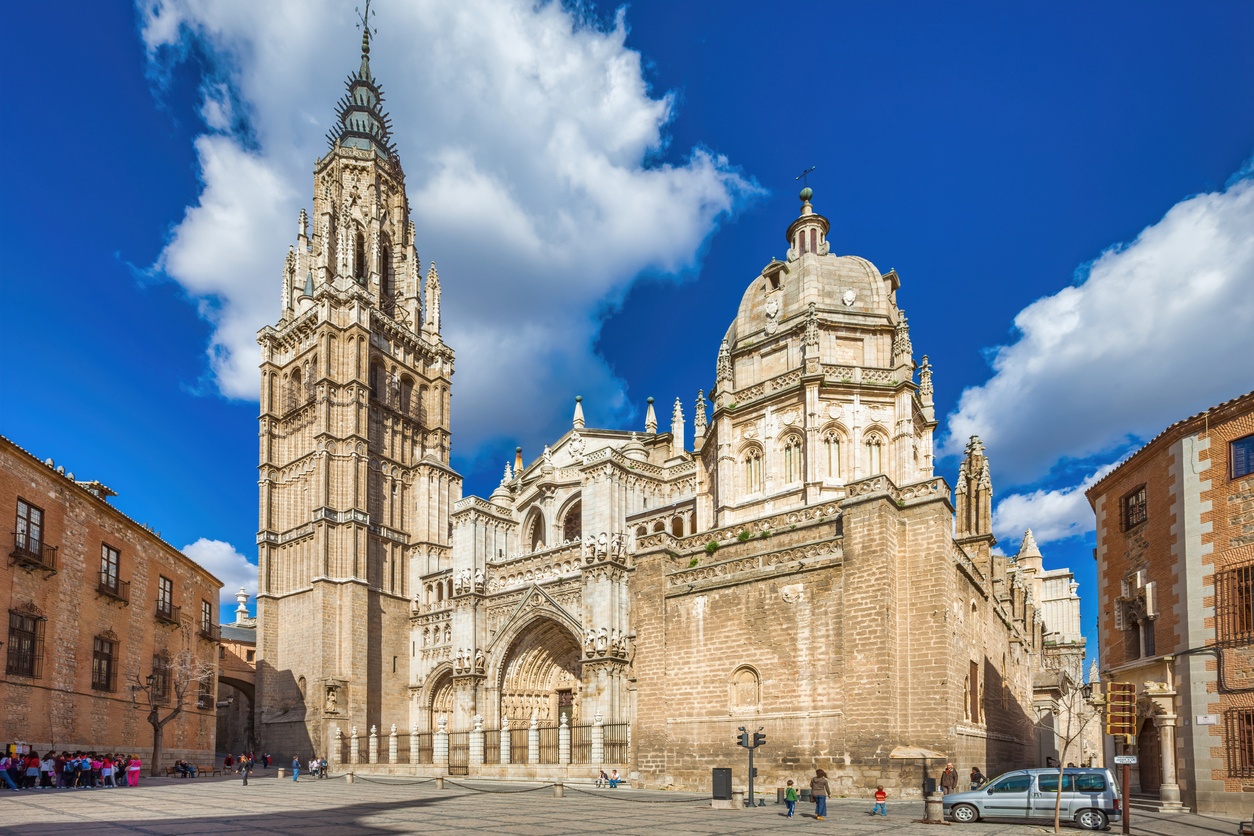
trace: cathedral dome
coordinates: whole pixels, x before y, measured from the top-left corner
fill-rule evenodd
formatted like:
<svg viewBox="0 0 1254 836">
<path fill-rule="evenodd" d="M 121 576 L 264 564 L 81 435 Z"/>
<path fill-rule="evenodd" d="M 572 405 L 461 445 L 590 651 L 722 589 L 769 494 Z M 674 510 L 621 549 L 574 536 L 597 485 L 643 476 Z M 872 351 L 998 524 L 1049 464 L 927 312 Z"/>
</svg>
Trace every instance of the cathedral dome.
<svg viewBox="0 0 1254 836">
<path fill-rule="evenodd" d="M 757 341 L 772 334 L 787 322 L 787 328 L 803 321 L 812 302 L 819 317 L 826 319 L 851 315 L 894 316 L 893 279 L 882 275 L 871 261 L 856 256 L 831 254 L 827 240 L 828 220 L 814 212 L 809 200 L 805 200 L 799 217 L 790 225 L 787 235 L 790 246 L 785 261 L 772 260 L 750 284 L 744 294 L 736 317 L 727 332 L 726 339 L 733 350 L 745 340 Z"/>
</svg>

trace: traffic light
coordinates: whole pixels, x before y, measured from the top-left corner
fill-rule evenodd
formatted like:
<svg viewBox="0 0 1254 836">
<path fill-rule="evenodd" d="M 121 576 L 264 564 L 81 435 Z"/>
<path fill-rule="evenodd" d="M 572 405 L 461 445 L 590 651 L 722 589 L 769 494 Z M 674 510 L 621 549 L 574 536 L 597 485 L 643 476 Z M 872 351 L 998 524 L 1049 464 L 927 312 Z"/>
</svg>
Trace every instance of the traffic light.
<svg viewBox="0 0 1254 836">
<path fill-rule="evenodd" d="M 1112 682 L 1107 684 L 1106 707 L 1106 734 L 1132 736 L 1136 734 L 1136 687 L 1134 683 Z"/>
<path fill-rule="evenodd" d="M 754 733 L 753 738 L 753 747 L 755 748 L 764 744 L 766 740 L 766 736 L 763 732 L 759 731 Z"/>
<path fill-rule="evenodd" d="M 749 732 L 742 730 L 739 735 L 738 741 L 738 745 L 745 748 L 750 748 Z"/>
</svg>

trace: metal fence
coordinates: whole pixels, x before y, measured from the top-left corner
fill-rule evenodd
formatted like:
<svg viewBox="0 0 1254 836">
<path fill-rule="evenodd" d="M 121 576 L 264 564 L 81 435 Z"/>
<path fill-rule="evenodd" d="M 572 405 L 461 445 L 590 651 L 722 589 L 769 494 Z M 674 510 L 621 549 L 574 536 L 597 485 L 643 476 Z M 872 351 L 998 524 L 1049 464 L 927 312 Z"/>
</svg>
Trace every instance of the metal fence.
<svg viewBox="0 0 1254 836">
<path fill-rule="evenodd" d="M 405 764 L 410 762 L 410 733 L 397 733 L 396 738 L 397 746 L 395 763 Z"/>
<path fill-rule="evenodd" d="M 629 760 L 629 723 L 604 724 L 604 762 L 608 764 L 627 764 Z"/>
<path fill-rule="evenodd" d="M 449 775 L 469 775 L 469 731 L 448 732 L 449 755 L 448 770 Z"/>
<path fill-rule="evenodd" d="M 346 736 L 341 736 L 340 755 L 340 763 L 346 765 L 351 763 L 351 745 L 350 738 Z"/>
<path fill-rule="evenodd" d="M 510 728 L 511 751 L 510 764 L 524 764 L 528 763 L 528 728 Z"/>
<path fill-rule="evenodd" d="M 559 726 L 542 727 L 538 727 L 539 737 L 539 764 L 559 764 L 559 754 L 560 750 L 559 739 Z"/>
<path fill-rule="evenodd" d="M 433 763 L 433 732 L 422 732 L 417 734 L 417 754 L 418 758 L 417 763 L 422 764 L 429 764 Z"/>
<path fill-rule="evenodd" d="M 571 764 L 592 764 L 592 734 L 593 726 L 590 724 L 570 725 L 571 745 Z"/>
<path fill-rule="evenodd" d="M 486 764 L 500 764 L 500 747 L 501 735 L 499 729 L 483 729 L 484 751 L 484 758 L 483 762 Z"/>
</svg>

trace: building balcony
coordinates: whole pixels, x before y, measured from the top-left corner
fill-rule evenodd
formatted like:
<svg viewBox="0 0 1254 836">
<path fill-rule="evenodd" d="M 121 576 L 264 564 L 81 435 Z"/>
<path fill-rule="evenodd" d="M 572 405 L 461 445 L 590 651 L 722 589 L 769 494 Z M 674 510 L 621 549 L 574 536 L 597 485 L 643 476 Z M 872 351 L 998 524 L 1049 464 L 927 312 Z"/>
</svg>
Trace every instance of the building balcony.
<svg viewBox="0 0 1254 836">
<path fill-rule="evenodd" d="M 177 625 L 180 619 L 181 612 L 181 608 L 166 602 L 158 601 L 155 609 L 154 616 L 157 621 L 167 624 L 173 625 Z"/>
<path fill-rule="evenodd" d="M 207 641 L 220 642 L 221 629 L 219 625 L 211 624 L 202 622 L 199 629 L 199 636 Z"/>
<path fill-rule="evenodd" d="M 57 547 L 49 545 L 41 540 L 26 533 L 14 533 L 14 547 L 10 554 L 13 562 L 29 569 L 41 569 L 51 574 L 56 572 L 56 563 Z"/>
<path fill-rule="evenodd" d="M 124 605 L 129 605 L 130 591 L 130 582 L 108 576 L 102 575 L 99 579 L 97 590 L 98 594 L 112 599 Z"/>
</svg>

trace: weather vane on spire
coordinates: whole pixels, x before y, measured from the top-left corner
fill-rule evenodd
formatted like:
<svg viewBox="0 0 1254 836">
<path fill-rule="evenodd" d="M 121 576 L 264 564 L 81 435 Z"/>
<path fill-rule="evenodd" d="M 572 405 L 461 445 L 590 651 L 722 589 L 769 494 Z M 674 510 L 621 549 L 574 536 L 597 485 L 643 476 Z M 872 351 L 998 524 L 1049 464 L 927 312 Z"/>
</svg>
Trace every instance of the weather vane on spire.
<svg viewBox="0 0 1254 836">
<path fill-rule="evenodd" d="M 803 186 L 808 188 L 808 175 L 816 170 L 816 166 L 812 165 L 796 176 L 795 180 L 799 180 L 803 182 Z"/>
<path fill-rule="evenodd" d="M 363 29 L 363 52 L 369 53 L 369 37 L 372 35 L 377 35 L 377 29 L 371 29 L 369 24 L 372 13 L 370 7 L 371 0 L 366 0 L 363 12 L 359 7 L 354 7 L 359 19 L 357 28 Z"/>
</svg>

